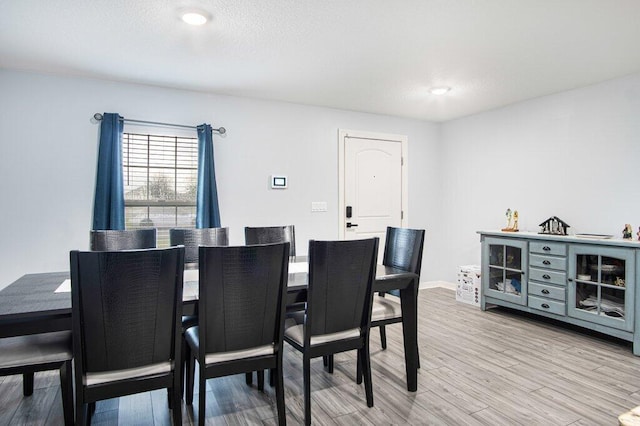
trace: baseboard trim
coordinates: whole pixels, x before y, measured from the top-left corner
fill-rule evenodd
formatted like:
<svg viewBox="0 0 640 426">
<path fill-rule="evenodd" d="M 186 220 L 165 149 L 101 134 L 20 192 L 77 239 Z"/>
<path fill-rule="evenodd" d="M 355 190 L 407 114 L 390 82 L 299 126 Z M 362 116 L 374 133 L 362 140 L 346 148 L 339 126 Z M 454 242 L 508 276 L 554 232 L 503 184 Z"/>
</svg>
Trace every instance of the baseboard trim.
<svg viewBox="0 0 640 426">
<path fill-rule="evenodd" d="M 455 291 L 456 289 L 456 285 L 457 284 L 444 281 L 422 281 L 424 282 L 420 282 L 419 289 L 425 289 L 430 288 L 441 287 L 449 289 Z"/>
</svg>

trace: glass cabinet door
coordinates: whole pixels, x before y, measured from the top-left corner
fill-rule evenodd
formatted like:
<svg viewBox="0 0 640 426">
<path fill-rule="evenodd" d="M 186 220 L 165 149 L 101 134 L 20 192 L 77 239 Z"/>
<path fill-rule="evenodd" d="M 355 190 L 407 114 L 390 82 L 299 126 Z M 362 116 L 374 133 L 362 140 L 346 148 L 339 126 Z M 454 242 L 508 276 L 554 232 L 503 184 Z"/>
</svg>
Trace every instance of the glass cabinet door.
<svg viewBox="0 0 640 426">
<path fill-rule="evenodd" d="M 634 301 L 633 297 L 634 289 L 633 281 L 635 274 L 635 250 L 618 248 L 583 246 L 571 245 L 569 251 L 569 289 L 568 312 L 570 316 L 616 328 L 629 331 L 633 331 L 633 311 Z"/>
<path fill-rule="evenodd" d="M 483 264 L 485 269 L 482 275 L 483 290 L 484 295 L 519 304 L 526 305 L 526 297 L 527 293 L 525 271 L 527 263 L 527 241 L 520 241 L 496 238 L 485 238 L 483 245 Z"/>
</svg>

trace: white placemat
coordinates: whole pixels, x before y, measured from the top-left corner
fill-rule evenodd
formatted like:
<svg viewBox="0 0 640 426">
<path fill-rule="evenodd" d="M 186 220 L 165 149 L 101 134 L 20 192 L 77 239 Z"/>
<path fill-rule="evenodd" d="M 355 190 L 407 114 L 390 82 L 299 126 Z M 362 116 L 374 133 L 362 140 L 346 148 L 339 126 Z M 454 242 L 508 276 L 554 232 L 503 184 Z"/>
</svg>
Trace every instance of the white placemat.
<svg viewBox="0 0 640 426">
<path fill-rule="evenodd" d="M 289 263 L 289 273 L 299 273 L 308 271 L 308 262 Z M 184 270 L 184 282 L 198 282 L 199 278 L 199 271 L 195 269 Z M 55 291 L 55 293 L 62 293 L 71 291 L 71 283 L 70 279 L 65 279 L 59 286 Z"/>
<path fill-rule="evenodd" d="M 308 271 L 308 262 L 297 262 L 295 263 L 290 263 L 288 272 L 291 273 L 307 273 Z"/>
<path fill-rule="evenodd" d="M 62 293 L 66 292 L 67 293 L 71 291 L 71 283 L 70 279 L 65 279 L 60 285 L 54 292 L 57 293 Z"/>
<path fill-rule="evenodd" d="M 194 281 L 197 282 L 199 281 L 199 270 L 197 269 L 186 269 L 185 268 L 184 273 L 183 281 L 186 282 Z"/>
</svg>

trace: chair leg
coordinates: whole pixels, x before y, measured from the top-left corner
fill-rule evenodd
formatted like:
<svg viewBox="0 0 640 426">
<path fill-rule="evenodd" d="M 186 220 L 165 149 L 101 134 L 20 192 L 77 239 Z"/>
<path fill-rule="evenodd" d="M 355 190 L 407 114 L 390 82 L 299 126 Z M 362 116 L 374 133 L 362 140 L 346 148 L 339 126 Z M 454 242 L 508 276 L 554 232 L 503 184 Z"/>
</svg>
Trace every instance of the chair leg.
<svg viewBox="0 0 640 426">
<path fill-rule="evenodd" d="M 175 389 L 171 387 L 169 388 L 167 388 L 167 401 L 169 410 L 171 410 L 175 407 L 173 405 Z"/>
<path fill-rule="evenodd" d="M 70 426 L 74 424 L 73 401 L 73 384 L 71 379 L 72 361 L 68 360 L 61 365 L 60 372 L 61 395 L 63 404 L 63 410 L 65 425 Z"/>
<path fill-rule="evenodd" d="M 180 393 L 181 397 L 184 397 L 185 377 L 186 372 L 187 354 L 187 343 L 185 339 L 184 340 L 184 333 L 182 338 L 181 357 L 181 362 L 179 367 L 180 383 Z"/>
<path fill-rule="evenodd" d="M 172 411 L 173 413 L 173 424 L 176 425 L 181 425 L 182 423 L 182 413 L 181 398 L 178 398 L 174 403 L 174 407 Z"/>
<path fill-rule="evenodd" d="M 276 398 L 278 417 L 278 422 L 279 426 L 286 426 L 286 422 L 285 399 L 284 395 L 283 372 L 283 366 L 282 357 L 280 354 L 277 364 L 276 368 L 270 370 L 270 378 L 276 379 Z"/>
<path fill-rule="evenodd" d="M 270 369 L 269 372 L 269 383 L 272 388 L 275 387 L 276 382 L 276 378 L 277 370 L 275 369 Z"/>
<path fill-rule="evenodd" d="M 172 391 L 173 399 L 172 406 L 174 425 L 182 425 L 182 390 L 183 384 L 181 372 L 174 370 L 174 382 Z M 181 362 L 181 365 L 184 366 L 184 362 Z"/>
<path fill-rule="evenodd" d="M 249 373 L 245 373 L 245 381 L 248 386 L 252 385 L 253 379 L 253 372 L 247 372 Z"/>
<path fill-rule="evenodd" d="M 23 396 L 29 396 L 33 394 L 34 382 L 34 373 L 32 372 L 30 373 L 24 373 L 23 376 Z"/>
<path fill-rule="evenodd" d="M 358 349 L 357 353 L 357 357 L 356 368 L 357 368 L 356 375 L 356 382 L 358 385 L 362 383 L 363 376 L 362 371 L 362 358 L 361 353 Z"/>
<path fill-rule="evenodd" d="M 199 405 L 198 410 L 199 414 L 198 423 L 199 426 L 205 426 L 206 398 L 206 379 L 204 378 L 204 374 L 201 370 L 199 381 Z"/>
<path fill-rule="evenodd" d="M 310 388 L 310 359 L 308 355 L 304 353 L 303 358 L 303 365 L 304 399 L 304 408 L 305 426 L 311 426 L 311 411 Z"/>
<path fill-rule="evenodd" d="M 373 399 L 372 380 L 371 373 L 371 369 L 369 349 L 368 344 L 365 343 L 364 347 L 358 351 L 361 352 L 362 366 L 367 404 L 368 407 L 373 407 L 374 404 Z"/>
<path fill-rule="evenodd" d="M 258 384 L 257 384 L 259 392 L 260 391 L 264 391 L 264 382 L 265 374 L 264 370 L 258 370 L 257 372 L 256 370 L 257 380 Z"/>
<path fill-rule="evenodd" d="M 80 426 L 84 426 L 87 424 L 88 416 L 88 404 L 84 403 L 80 401 L 80 397 L 76 396 L 76 413 L 75 417 L 76 425 Z M 75 391 L 78 392 L 78 390 Z"/>
<path fill-rule="evenodd" d="M 187 348 L 185 361 L 186 363 L 186 376 L 185 385 L 186 389 L 185 394 L 185 401 L 188 405 L 192 405 L 193 401 L 194 386 L 195 366 L 195 358 L 191 354 L 190 348 Z"/>
<path fill-rule="evenodd" d="M 333 354 L 331 355 L 327 355 L 322 357 L 323 359 L 323 366 L 327 368 L 328 373 L 332 374 L 333 372 L 333 368 L 334 364 L 333 363 L 334 356 Z"/>
<path fill-rule="evenodd" d="M 382 326 L 379 326 L 380 332 L 381 345 L 383 350 L 386 350 L 387 346 L 386 335 L 386 330 L 384 325 L 380 325 Z"/>
</svg>

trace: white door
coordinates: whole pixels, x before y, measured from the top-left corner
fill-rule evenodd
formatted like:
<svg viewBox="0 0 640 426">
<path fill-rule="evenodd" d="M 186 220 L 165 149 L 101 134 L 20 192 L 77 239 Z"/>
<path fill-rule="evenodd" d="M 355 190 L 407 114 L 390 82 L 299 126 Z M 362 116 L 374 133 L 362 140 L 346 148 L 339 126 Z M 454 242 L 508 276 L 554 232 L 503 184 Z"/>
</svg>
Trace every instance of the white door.
<svg viewBox="0 0 640 426">
<path fill-rule="evenodd" d="M 340 239 L 353 239 L 368 238 L 376 236 L 380 238 L 380 254 L 382 254 L 387 226 L 400 227 L 405 225 L 407 220 L 406 209 L 406 162 L 405 155 L 407 138 L 403 136 L 387 135 L 341 130 L 339 134 L 340 166 Z"/>
</svg>

